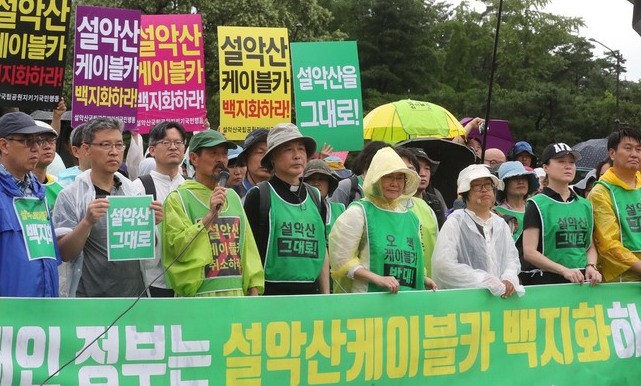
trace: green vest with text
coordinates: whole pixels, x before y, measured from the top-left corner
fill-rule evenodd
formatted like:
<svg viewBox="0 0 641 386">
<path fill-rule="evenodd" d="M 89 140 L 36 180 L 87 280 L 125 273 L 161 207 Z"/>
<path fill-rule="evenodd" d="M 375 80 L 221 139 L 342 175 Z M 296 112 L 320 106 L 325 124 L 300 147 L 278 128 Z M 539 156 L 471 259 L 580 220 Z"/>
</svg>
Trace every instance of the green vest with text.
<svg viewBox="0 0 641 386">
<path fill-rule="evenodd" d="M 243 287 L 241 258 L 240 253 L 240 246 L 244 241 L 244 227 L 246 226 L 239 215 L 243 210 L 240 200 L 237 195 L 230 193 L 218 216 L 206 230 L 209 236 L 213 257 L 213 262 L 202 271 L 203 281 L 195 296 L 202 296 L 212 292 L 238 290 L 242 291 Z M 208 204 L 204 203 L 189 190 L 178 188 L 177 191 L 182 201 L 185 212 L 193 223 L 206 216 L 210 209 Z"/>
<path fill-rule="evenodd" d="M 514 217 L 517 222 L 517 226 L 514 230 L 512 236 L 514 241 L 517 241 L 523 232 L 523 224 L 524 220 L 525 212 L 517 211 L 505 208 L 497 205 L 494 209 L 498 213 L 503 216 L 505 215 Z"/>
<path fill-rule="evenodd" d="M 554 261 L 568 268 L 585 268 L 587 261 L 587 251 L 591 244 L 593 228 L 593 215 L 591 202 L 581 197 L 576 197 L 572 202 L 559 202 L 543 194 L 539 194 L 529 199 L 538 207 L 542 225 L 541 233 L 543 250 L 542 254 Z"/>
<path fill-rule="evenodd" d="M 366 221 L 367 237 L 369 242 L 370 258 L 370 271 L 381 276 L 394 276 L 399 282 L 401 291 L 412 290 L 424 290 L 424 265 L 418 218 L 411 211 L 397 212 L 380 209 L 370 202 L 365 200 L 361 200 L 354 203 L 363 207 Z M 381 292 L 386 291 L 370 283 L 368 287 L 368 292 Z"/>
<path fill-rule="evenodd" d="M 59 194 L 63 189 L 63 186 L 56 181 L 52 182 L 44 185 L 45 189 L 45 196 L 50 209 L 53 210 L 56 201 Z"/>
<path fill-rule="evenodd" d="M 328 202 L 329 205 L 328 210 L 328 220 L 326 224 L 326 239 L 328 240 L 331 230 L 337 218 L 345 211 L 345 207 L 342 203 L 334 202 Z"/>
<path fill-rule="evenodd" d="M 601 181 L 597 182 L 609 190 L 615 213 L 619 222 L 620 232 L 620 236 L 623 246 L 632 252 L 641 252 L 641 189 L 627 190 L 621 187 Z"/>
<path fill-rule="evenodd" d="M 270 186 L 270 193 L 271 207 L 269 215 L 270 221 L 270 233 L 265 262 L 265 280 L 271 282 L 314 282 L 320 274 L 325 260 L 327 244 L 325 236 L 325 224 L 315 203 L 308 193 L 304 201 L 300 204 L 291 204 L 281 199 Z"/>
</svg>

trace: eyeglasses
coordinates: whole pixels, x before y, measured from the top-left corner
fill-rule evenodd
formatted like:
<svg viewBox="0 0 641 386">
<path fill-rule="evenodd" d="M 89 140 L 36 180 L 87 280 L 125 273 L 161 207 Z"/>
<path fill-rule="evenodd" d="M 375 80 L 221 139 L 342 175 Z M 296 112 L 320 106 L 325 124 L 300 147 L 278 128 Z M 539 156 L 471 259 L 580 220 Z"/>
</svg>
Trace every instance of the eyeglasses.
<svg viewBox="0 0 641 386">
<path fill-rule="evenodd" d="M 98 143 L 88 143 L 88 145 L 90 145 L 97 146 L 103 150 L 108 151 L 114 148 L 118 151 L 120 151 L 124 150 L 125 146 L 125 144 L 121 142 L 114 143 L 108 142 L 102 142 Z"/>
<path fill-rule="evenodd" d="M 475 192 L 480 192 L 484 190 L 493 190 L 495 187 L 494 183 L 490 182 L 487 182 L 489 183 L 470 185 L 470 189 Z"/>
<path fill-rule="evenodd" d="M 172 140 L 174 141 L 166 140 L 162 140 L 154 143 L 156 145 L 160 144 L 166 147 L 177 146 L 175 147 L 180 147 L 185 145 L 185 141 L 179 140 Z"/>
<path fill-rule="evenodd" d="M 46 138 L 38 136 L 31 137 L 25 137 L 21 138 L 11 137 L 7 137 L 6 140 L 18 142 L 29 148 L 36 146 L 42 147 L 46 143 L 51 144 L 55 144 L 56 140 L 55 138 Z"/>
<path fill-rule="evenodd" d="M 406 178 L 406 176 L 405 174 L 393 175 L 389 174 L 381 177 L 381 180 L 387 182 L 387 183 L 396 182 L 405 182 Z"/>
</svg>

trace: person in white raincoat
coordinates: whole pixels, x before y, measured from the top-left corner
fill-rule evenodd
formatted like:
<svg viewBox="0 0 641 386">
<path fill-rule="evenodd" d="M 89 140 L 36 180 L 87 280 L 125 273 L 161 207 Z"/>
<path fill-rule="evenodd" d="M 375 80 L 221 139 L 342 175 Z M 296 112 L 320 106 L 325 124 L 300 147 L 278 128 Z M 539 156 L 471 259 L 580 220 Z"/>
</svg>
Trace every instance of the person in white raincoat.
<svg viewBox="0 0 641 386">
<path fill-rule="evenodd" d="M 365 177 L 363 187 L 365 198 L 354 202 L 336 220 L 329 237 L 329 248 L 331 272 L 334 280 L 334 292 L 378 292 L 387 291 L 393 293 L 406 290 L 436 289 L 435 283 L 425 275 L 422 245 L 418 218 L 403 205 L 415 193 L 419 183 L 419 177 L 416 172 L 409 169 L 392 148 L 384 147 L 375 154 Z"/>
<path fill-rule="evenodd" d="M 526 291 L 519 283 L 520 264 L 517 250 L 512 239 L 512 234 L 506 222 L 491 211 L 495 201 L 496 188 L 502 189 L 502 181 L 492 175 L 486 165 L 470 165 L 460 172 L 457 182 L 457 193 L 462 195 L 467 208 L 455 211 L 449 216 L 439 234 L 432 258 L 432 275 L 439 287 L 443 289 L 462 288 L 486 288 L 495 296 L 506 298 L 517 292 L 521 297 Z"/>
</svg>

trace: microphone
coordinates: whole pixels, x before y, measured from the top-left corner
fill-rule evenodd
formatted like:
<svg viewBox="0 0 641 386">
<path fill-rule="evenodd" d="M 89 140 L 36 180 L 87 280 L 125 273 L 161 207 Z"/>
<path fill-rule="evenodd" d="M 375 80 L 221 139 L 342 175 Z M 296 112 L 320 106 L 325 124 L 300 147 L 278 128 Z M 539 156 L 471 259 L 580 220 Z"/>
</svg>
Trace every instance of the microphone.
<svg viewBox="0 0 641 386">
<path fill-rule="evenodd" d="M 219 186 L 226 187 L 226 184 L 230 176 L 229 172 L 227 168 L 223 168 L 220 173 L 220 175 L 218 183 Z M 216 211 L 220 211 L 222 204 L 218 204 L 216 207 Z"/>
</svg>

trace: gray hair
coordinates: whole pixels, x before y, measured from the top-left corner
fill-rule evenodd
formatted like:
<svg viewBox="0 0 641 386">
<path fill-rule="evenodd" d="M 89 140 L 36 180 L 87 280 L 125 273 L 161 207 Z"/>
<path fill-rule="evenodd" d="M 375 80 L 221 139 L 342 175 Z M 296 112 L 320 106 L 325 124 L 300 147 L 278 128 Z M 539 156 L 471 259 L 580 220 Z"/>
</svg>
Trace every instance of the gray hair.
<svg viewBox="0 0 641 386">
<path fill-rule="evenodd" d="M 100 117 L 87 122 L 82 130 L 83 140 L 84 143 L 92 143 L 94 140 L 97 132 L 103 130 L 118 130 L 121 134 L 123 130 L 123 123 L 118 119 L 107 117 Z"/>
</svg>

